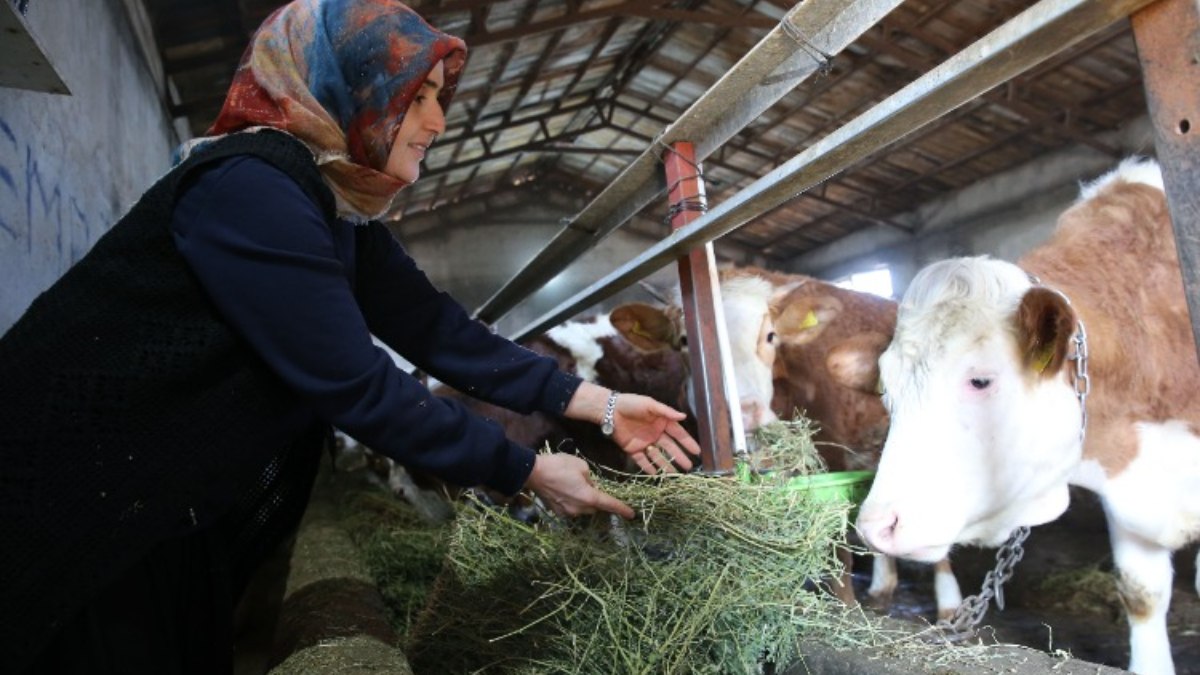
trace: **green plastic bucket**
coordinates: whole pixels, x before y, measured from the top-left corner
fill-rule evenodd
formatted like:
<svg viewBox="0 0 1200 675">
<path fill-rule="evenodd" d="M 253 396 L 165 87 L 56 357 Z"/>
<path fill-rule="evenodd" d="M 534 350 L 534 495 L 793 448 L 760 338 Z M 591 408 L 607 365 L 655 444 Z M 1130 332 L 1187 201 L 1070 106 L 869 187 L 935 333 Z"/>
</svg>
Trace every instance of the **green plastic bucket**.
<svg viewBox="0 0 1200 675">
<path fill-rule="evenodd" d="M 815 501 L 849 501 L 857 507 L 865 500 L 875 475 L 875 471 L 854 471 L 834 472 L 797 476 L 788 479 L 781 484 L 781 489 L 808 492 Z M 751 483 L 760 482 L 763 478 L 772 476 L 772 472 L 754 473 L 746 462 L 739 462 L 735 468 L 735 473 L 741 481 Z"/>
</svg>

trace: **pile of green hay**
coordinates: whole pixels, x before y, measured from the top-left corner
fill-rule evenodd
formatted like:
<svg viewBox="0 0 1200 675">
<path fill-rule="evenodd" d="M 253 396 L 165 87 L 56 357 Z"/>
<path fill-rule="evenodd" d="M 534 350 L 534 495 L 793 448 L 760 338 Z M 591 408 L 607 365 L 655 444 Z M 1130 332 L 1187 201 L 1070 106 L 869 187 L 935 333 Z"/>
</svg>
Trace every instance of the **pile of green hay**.
<svg viewBox="0 0 1200 675">
<path fill-rule="evenodd" d="M 1118 594 L 1116 577 L 1110 572 L 1101 570 L 1096 564 L 1084 567 L 1062 571 L 1051 574 L 1037 584 L 1029 604 L 1038 607 L 1062 610 L 1075 615 L 1092 614 L 1119 621 L 1124 611 Z"/>
<path fill-rule="evenodd" d="M 404 635 L 419 612 L 428 602 L 431 589 L 443 566 L 448 550 L 451 525 L 427 522 L 410 504 L 378 489 L 363 489 L 347 493 L 342 501 L 343 525 L 358 548 L 389 610 L 389 621 L 398 634 Z"/>
<path fill-rule="evenodd" d="M 533 526 L 481 505 L 465 507 L 457 516 L 446 565 L 425 611 L 410 631 L 406 650 L 415 672 L 594 673 L 758 673 L 764 663 L 785 665 L 798 658 L 798 638 L 818 636 L 834 641 L 858 627 L 869 630 L 865 616 L 840 604 L 818 585 L 841 572 L 834 551 L 844 540 L 850 503 L 821 501 L 784 485 L 788 475 L 818 468 L 807 424 L 791 425 L 786 446 L 808 458 L 773 457 L 773 472 L 748 483 L 731 476 L 676 474 L 658 477 L 620 475 L 597 470 L 594 477 L 598 487 L 631 505 L 639 513 L 634 521 L 617 523 L 603 516 L 568 523 L 549 516 Z"/>
</svg>

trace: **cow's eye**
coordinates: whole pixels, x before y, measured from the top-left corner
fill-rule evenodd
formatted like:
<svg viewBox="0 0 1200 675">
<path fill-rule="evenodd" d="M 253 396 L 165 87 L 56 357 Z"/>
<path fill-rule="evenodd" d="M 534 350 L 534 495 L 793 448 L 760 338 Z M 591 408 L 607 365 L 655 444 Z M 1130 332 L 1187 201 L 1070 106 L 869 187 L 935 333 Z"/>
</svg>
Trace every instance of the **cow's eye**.
<svg viewBox="0 0 1200 675">
<path fill-rule="evenodd" d="M 977 390 L 983 390 L 987 388 L 991 385 L 992 380 L 989 378 L 970 378 L 970 383 L 973 388 Z"/>
<path fill-rule="evenodd" d="M 775 342 L 776 334 L 773 330 L 767 333 L 766 339 L 767 343 L 771 344 Z"/>
</svg>

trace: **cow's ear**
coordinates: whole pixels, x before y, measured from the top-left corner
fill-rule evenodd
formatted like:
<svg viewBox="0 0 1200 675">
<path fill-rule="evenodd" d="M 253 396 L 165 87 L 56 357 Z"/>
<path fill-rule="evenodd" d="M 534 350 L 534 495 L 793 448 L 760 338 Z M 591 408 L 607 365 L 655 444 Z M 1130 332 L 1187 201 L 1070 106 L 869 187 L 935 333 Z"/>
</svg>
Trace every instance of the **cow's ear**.
<svg viewBox="0 0 1200 675">
<path fill-rule="evenodd" d="M 1034 287 L 1027 291 L 1022 299 L 1016 315 L 1018 345 L 1026 368 L 1041 376 L 1053 376 L 1058 373 L 1066 359 L 1071 340 L 1076 330 L 1076 316 L 1067 299 L 1059 292 L 1043 287 Z"/>
<path fill-rule="evenodd" d="M 627 340 L 636 347 L 645 351 L 656 351 L 669 348 L 678 348 L 680 324 L 675 314 L 665 309 L 642 303 L 629 303 L 614 308 L 610 313 L 610 320 L 615 329 Z"/>
<path fill-rule="evenodd" d="M 824 330 L 843 310 L 843 303 L 833 296 L 823 295 L 821 296 L 810 296 L 787 302 L 774 317 L 776 331 L 783 343 L 791 345 L 803 345 L 815 340 Z"/>
<path fill-rule="evenodd" d="M 852 336 L 830 349 L 826 357 L 826 366 L 833 380 L 843 386 L 873 395 L 879 395 L 880 372 L 877 360 L 891 341 L 891 336 L 877 332 L 869 331 Z"/>
</svg>

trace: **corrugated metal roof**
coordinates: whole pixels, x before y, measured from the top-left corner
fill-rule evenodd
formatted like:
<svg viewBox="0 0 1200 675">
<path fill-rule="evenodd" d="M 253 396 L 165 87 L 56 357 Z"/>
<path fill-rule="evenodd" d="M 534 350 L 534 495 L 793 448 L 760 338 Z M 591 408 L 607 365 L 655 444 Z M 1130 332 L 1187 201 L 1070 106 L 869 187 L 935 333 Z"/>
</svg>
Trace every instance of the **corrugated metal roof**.
<svg viewBox="0 0 1200 675">
<path fill-rule="evenodd" d="M 552 180 L 592 192 L 608 183 L 774 27 L 792 4 L 774 0 L 442 0 L 410 3 L 435 26 L 466 39 L 472 54 L 447 120 L 447 132 L 430 153 L 422 180 L 402 193 L 397 213 L 427 211 L 449 202 L 533 180 Z M 1140 70 L 1128 22 L 1122 21 L 844 172 L 727 235 L 722 241 L 747 246 L 779 263 L 878 222 L 889 223 L 937 195 L 960 188 L 1064 146 L 1084 142 L 1116 156 L 1094 138 L 1146 112 Z M 710 206 L 733 194 L 1035 3 L 1016 0 L 908 0 L 831 61 L 827 70 L 789 93 L 704 161 Z M 250 33 L 281 1 L 145 0 L 169 78 L 178 96 L 172 111 L 187 118 L 193 133 L 201 134 L 213 118 Z M 666 204 L 651 204 L 646 212 L 661 223 Z"/>
</svg>

